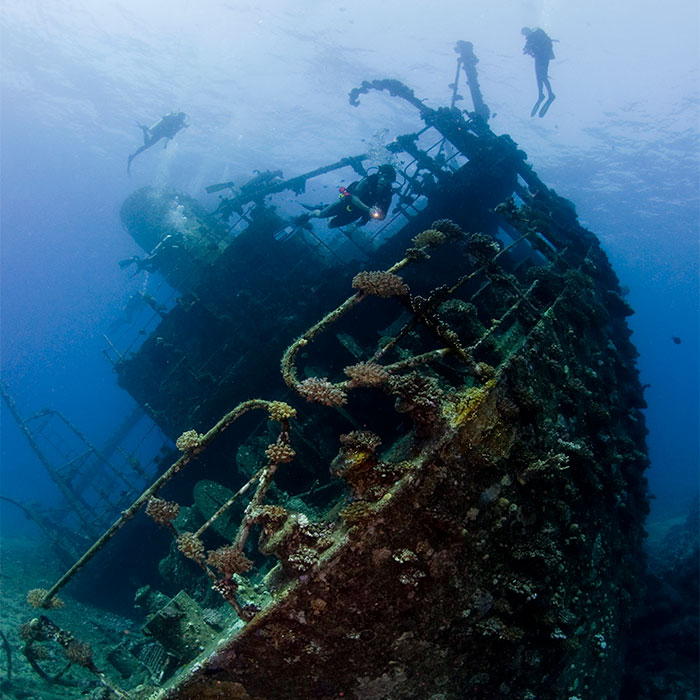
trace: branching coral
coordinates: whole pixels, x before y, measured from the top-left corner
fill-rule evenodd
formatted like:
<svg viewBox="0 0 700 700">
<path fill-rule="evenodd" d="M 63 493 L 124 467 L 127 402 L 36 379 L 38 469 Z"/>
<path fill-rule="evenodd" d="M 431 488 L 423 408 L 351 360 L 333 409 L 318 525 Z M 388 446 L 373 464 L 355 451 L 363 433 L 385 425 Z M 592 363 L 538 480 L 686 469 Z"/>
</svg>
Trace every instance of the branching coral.
<svg viewBox="0 0 700 700">
<path fill-rule="evenodd" d="M 357 274 L 352 281 L 352 287 L 367 295 L 373 295 L 386 298 L 394 296 L 406 296 L 410 290 L 401 277 L 390 272 L 380 271 L 364 271 Z"/>
<path fill-rule="evenodd" d="M 458 225 L 448 219 L 441 219 L 435 221 L 430 228 L 423 231 L 415 236 L 412 240 L 416 248 L 409 248 L 406 252 L 406 259 L 415 262 L 430 258 L 425 249 L 435 248 L 448 242 L 463 239 L 466 235 Z"/>
<path fill-rule="evenodd" d="M 500 252 L 500 248 L 497 242 L 490 236 L 483 234 L 476 233 L 469 236 L 467 249 L 470 256 L 474 258 L 479 265 L 486 265 L 491 262 L 496 255 Z"/>
<path fill-rule="evenodd" d="M 282 440 L 278 440 L 278 441 L 269 445 L 265 453 L 270 461 L 277 464 L 287 463 L 293 460 L 296 453 L 286 441 Z"/>
<path fill-rule="evenodd" d="M 328 548 L 332 543 L 330 526 L 310 521 L 305 515 L 297 513 L 288 513 L 282 508 L 272 506 L 258 509 L 255 514 L 255 521 L 263 523 L 263 530 L 259 544 L 260 551 L 264 554 L 273 554 L 279 558 L 284 568 L 291 573 L 298 574 L 304 573 L 315 565 L 321 552 Z M 286 518 L 280 519 L 284 512 Z"/>
<path fill-rule="evenodd" d="M 328 406 L 340 406 L 345 404 L 347 400 L 346 393 L 341 387 L 335 386 L 325 378 L 310 377 L 304 380 L 297 385 L 297 389 L 298 393 L 310 402 L 316 402 Z"/>
<path fill-rule="evenodd" d="M 461 227 L 449 219 L 439 219 L 434 221 L 431 228 L 445 235 L 450 240 L 458 240 L 464 238 L 466 234 L 464 232 Z"/>
<path fill-rule="evenodd" d="M 427 229 L 415 236 L 412 240 L 415 245 L 420 248 L 425 247 L 436 247 L 446 242 L 447 238 L 444 233 L 435 229 Z"/>
<path fill-rule="evenodd" d="M 265 505 L 261 506 L 251 513 L 251 518 L 254 523 L 262 523 L 266 525 L 270 525 L 272 530 L 280 526 L 287 518 L 289 514 L 287 510 L 283 507 L 278 505 Z"/>
<path fill-rule="evenodd" d="M 218 570 L 223 576 L 230 577 L 237 573 L 243 573 L 249 571 L 253 565 L 252 561 L 236 548 L 229 546 L 225 546 L 208 552 L 206 560 L 207 564 Z"/>
<path fill-rule="evenodd" d="M 199 562 L 204 558 L 205 550 L 204 544 L 202 542 L 194 533 L 188 532 L 183 532 L 177 539 L 177 546 L 184 556 Z"/>
<path fill-rule="evenodd" d="M 381 386 L 389 377 L 389 373 L 384 367 L 377 363 L 373 362 L 365 362 L 345 367 L 344 372 L 349 378 L 348 387 L 357 387 L 361 386 L 370 387 Z"/>
<path fill-rule="evenodd" d="M 153 519 L 156 523 L 167 526 L 178 517 L 180 511 L 180 507 L 179 503 L 167 501 L 156 497 L 154 497 L 149 500 L 145 510 L 146 514 Z"/>
<path fill-rule="evenodd" d="M 240 403 L 225 415 L 204 435 L 200 435 L 193 431 L 188 431 L 180 437 L 185 439 L 181 445 L 187 451 L 145 490 L 141 494 L 131 505 L 122 512 L 121 516 L 54 585 L 45 596 L 41 605 L 47 607 L 57 591 L 65 585 L 134 515 L 156 495 L 158 491 L 216 438 L 243 415 L 252 410 L 261 409 L 270 412 L 271 402 L 259 399 L 253 399 Z M 274 473 L 269 469 L 263 469 L 230 500 L 227 507 L 258 478 L 263 482 Z M 226 509 L 223 507 L 217 512 L 217 516 Z M 269 483 L 268 481 L 262 490 L 263 494 Z M 189 449 L 195 443 L 196 447 Z"/>
<path fill-rule="evenodd" d="M 395 273 L 413 262 L 429 258 L 421 247 L 408 249 L 405 257 L 385 271 L 362 271 L 353 278 L 352 287 L 358 291 L 293 342 L 284 353 L 281 364 L 283 379 L 288 386 L 309 400 L 335 406 L 346 403 L 342 388 L 338 387 L 330 394 L 331 385 L 327 379 L 299 380 L 295 364 L 297 356 L 310 342 L 368 296 L 390 297 L 394 296 L 407 297 L 410 291 L 409 286 Z M 432 307 L 423 314 L 414 310 L 417 316 L 369 362 L 356 365 L 346 371 L 350 379 L 346 386 L 352 388 L 359 386 L 375 386 L 386 381 L 383 374 L 376 366 L 376 360 L 417 324 L 423 323 L 428 325 L 446 340 L 451 352 L 471 366 L 475 364 L 469 355 L 454 338 L 449 337 L 447 329 L 441 329 L 437 320 L 431 321 L 436 309 Z M 431 228 L 416 237 L 417 245 L 427 247 L 466 236 L 458 226 L 447 219 L 436 221 Z M 438 350 L 439 355 L 424 354 L 424 360 L 435 359 L 443 354 L 445 350 Z M 467 281 L 466 277 L 446 293 L 451 294 Z"/>
</svg>

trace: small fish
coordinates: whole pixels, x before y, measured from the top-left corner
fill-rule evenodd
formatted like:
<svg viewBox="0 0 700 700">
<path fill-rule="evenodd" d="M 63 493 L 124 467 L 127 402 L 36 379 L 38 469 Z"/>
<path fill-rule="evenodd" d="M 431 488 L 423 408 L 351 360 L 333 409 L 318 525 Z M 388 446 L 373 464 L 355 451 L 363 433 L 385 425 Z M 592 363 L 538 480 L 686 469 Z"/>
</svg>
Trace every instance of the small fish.
<svg viewBox="0 0 700 700">
<path fill-rule="evenodd" d="M 681 344 L 681 340 L 679 337 L 675 336 L 671 336 L 674 343 L 677 344 Z"/>
</svg>

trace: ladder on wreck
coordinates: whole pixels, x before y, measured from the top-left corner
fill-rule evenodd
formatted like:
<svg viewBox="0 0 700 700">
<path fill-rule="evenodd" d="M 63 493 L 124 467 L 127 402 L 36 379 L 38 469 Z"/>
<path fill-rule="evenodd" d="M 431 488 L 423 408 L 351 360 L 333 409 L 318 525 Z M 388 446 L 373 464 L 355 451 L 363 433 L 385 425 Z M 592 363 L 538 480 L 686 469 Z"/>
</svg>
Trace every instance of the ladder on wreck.
<svg viewBox="0 0 700 700">
<path fill-rule="evenodd" d="M 122 424 L 107 442 L 105 449 L 99 450 L 61 411 L 45 408 L 25 418 L 21 414 L 7 384 L 0 380 L 0 394 L 12 417 L 49 476 L 61 493 L 62 502 L 54 508 L 40 508 L 23 503 L 6 495 L 2 499 L 18 507 L 43 530 L 52 542 L 59 558 L 73 560 L 81 553 L 86 544 L 102 533 L 153 477 L 152 472 L 143 467 L 137 455 L 139 445 L 147 438 L 141 435 L 138 446 L 128 451 L 121 446 L 121 441 L 135 426 L 144 414 L 139 408 Z M 148 431 L 155 429 L 152 425 Z"/>
</svg>

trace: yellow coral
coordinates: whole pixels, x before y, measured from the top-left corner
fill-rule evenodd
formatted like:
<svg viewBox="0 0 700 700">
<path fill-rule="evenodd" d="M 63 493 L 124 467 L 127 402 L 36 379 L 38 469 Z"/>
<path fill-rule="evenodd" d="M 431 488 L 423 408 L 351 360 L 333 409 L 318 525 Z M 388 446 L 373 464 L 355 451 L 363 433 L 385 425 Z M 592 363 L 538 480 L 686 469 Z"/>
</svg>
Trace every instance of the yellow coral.
<svg viewBox="0 0 700 700">
<path fill-rule="evenodd" d="M 374 512 L 371 504 L 366 501 L 357 500 L 350 503 L 341 510 L 339 514 L 342 519 L 349 523 L 357 523 L 370 516 Z"/>
<path fill-rule="evenodd" d="M 346 462 L 350 462 L 356 467 L 363 464 L 373 457 L 373 453 L 367 451 L 361 450 L 349 450 L 344 456 Z"/>
<path fill-rule="evenodd" d="M 450 422 L 454 426 L 459 426 L 473 419 L 476 413 L 485 401 L 496 384 L 496 379 L 490 379 L 482 387 L 472 387 L 459 392 L 453 400 L 447 403 L 444 409 L 444 415 Z"/>
<path fill-rule="evenodd" d="M 295 409 L 290 406 L 286 403 L 281 401 L 274 401 L 270 403 L 268 411 L 271 420 L 277 421 L 281 421 L 295 418 L 297 413 Z"/>
</svg>

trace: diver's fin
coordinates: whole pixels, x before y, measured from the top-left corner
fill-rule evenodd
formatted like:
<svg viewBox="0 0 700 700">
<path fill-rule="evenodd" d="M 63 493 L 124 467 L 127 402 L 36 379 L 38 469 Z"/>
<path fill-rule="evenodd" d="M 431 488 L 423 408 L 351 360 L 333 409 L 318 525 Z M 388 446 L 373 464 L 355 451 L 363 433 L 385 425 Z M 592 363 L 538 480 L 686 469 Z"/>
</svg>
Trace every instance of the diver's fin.
<svg viewBox="0 0 700 700">
<path fill-rule="evenodd" d="M 555 95 L 551 94 L 548 99 L 542 107 L 539 113 L 539 117 L 541 118 L 545 116 L 548 110 L 552 103 L 555 99 Z"/>
<path fill-rule="evenodd" d="M 281 228 L 274 233 L 274 239 L 280 242 L 285 241 L 293 237 L 296 233 L 302 229 L 311 230 L 311 224 L 309 223 L 310 215 L 303 213 Z"/>
<path fill-rule="evenodd" d="M 541 95 L 533 107 L 531 111 L 531 115 L 529 116 L 533 117 L 536 115 L 539 108 L 544 98 L 544 95 Z"/>
<path fill-rule="evenodd" d="M 304 208 L 309 211 L 314 211 L 323 209 L 323 205 L 313 205 L 305 204 L 300 202 L 296 202 L 299 204 Z"/>
<path fill-rule="evenodd" d="M 290 239 L 298 232 L 301 227 L 293 223 L 289 224 L 275 232 L 274 239 L 279 242 L 283 242 Z"/>
<path fill-rule="evenodd" d="M 205 191 L 209 194 L 215 193 L 221 191 L 225 189 L 229 189 L 233 190 L 234 186 L 234 182 L 230 181 L 228 182 L 220 183 L 212 185 L 205 187 Z"/>
<path fill-rule="evenodd" d="M 119 266 L 122 270 L 137 262 L 138 258 L 137 256 L 133 256 L 133 257 L 125 259 L 119 261 Z"/>
</svg>

